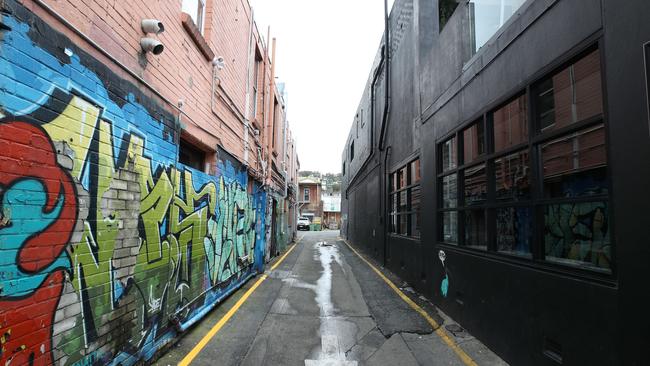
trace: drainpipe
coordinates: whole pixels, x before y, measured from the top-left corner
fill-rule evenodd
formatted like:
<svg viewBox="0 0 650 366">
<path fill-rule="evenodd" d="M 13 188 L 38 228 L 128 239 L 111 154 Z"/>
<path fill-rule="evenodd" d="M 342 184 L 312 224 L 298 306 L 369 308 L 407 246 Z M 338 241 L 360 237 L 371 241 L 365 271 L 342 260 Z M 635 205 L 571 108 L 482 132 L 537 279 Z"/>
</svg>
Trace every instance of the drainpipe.
<svg viewBox="0 0 650 366">
<path fill-rule="evenodd" d="M 286 200 L 288 193 L 288 180 L 287 182 L 288 177 L 287 162 L 286 158 L 287 154 L 287 139 L 286 135 L 288 123 L 286 117 L 286 104 L 284 105 L 283 132 L 283 152 L 282 150 L 283 158 L 283 163 L 284 187 L 284 196 Z"/>
<path fill-rule="evenodd" d="M 390 91 L 390 68 L 391 64 L 390 60 L 391 54 L 390 56 L 391 47 L 390 42 L 389 15 L 388 4 L 387 0 L 384 0 L 384 4 L 385 10 L 384 14 L 385 32 L 384 50 L 385 54 L 385 103 L 383 119 L 379 139 L 379 150 L 384 151 L 384 134 L 390 111 L 391 98 L 389 93 Z"/>
<path fill-rule="evenodd" d="M 273 138 L 275 133 L 274 129 L 275 109 L 274 110 L 275 102 L 275 72 L 276 50 L 276 40 L 277 39 L 273 38 L 272 43 L 273 46 L 271 62 L 271 79 L 269 84 L 270 90 L 269 94 L 270 99 L 268 100 L 269 106 L 269 120 L 268 129 L 270 133 L 267 138 L 268 153 L 267 170 L 268 168 L 267 178 L 270 186 L 272 181 L 272 172 L 273 146 Z"/>
<path fill-rule="evenodd" d="M 390 155 L 391 147 L 386 148 L 384 145 L 384 135 L 389 118 L 391 101 L 390 92 L 390 68 L 391 64 L 390 59 L 391 55 L 390 32 L 388 1 L 384 0 L 384 8 L 385 44 L 384 48 L 385 58 L 385 102 L 383 119 L 379 139 L 379 152 L 385 152 L 383 166 L 384 164 L 384 171 L 382 175 L 383 186 L 382 189 L 383 196 L 380 201 L 384 203 L 384 207 L 381 211 L 384 233 L 383 238 L 384 246 L 383 255 L 384 253 L 383 265 L 387 265 L 387 254 L 388 248 L 387 244 L 388 230 L 389 223 L 387 219 L 387 213 L 388 211 L 386 202 L 388 193 L 388 169 L 387 162 Z"/>
<path fill-rule="evenodd" d="M 245 98 L 245 105 L 244 128 L 244 165 L 249 166 L 249 143 L 250 113 L 250 107 L 251 103 L 250 99 L 251 79 L 251 65 L 253 58 L 251 57 L 254 51 L 253 46 L 253 35 L 254 15 L 254 11 L 251 7 L 250 27 L 249 32 L 249 37 L 247 71 L 247 82 Z"/>
</svg>

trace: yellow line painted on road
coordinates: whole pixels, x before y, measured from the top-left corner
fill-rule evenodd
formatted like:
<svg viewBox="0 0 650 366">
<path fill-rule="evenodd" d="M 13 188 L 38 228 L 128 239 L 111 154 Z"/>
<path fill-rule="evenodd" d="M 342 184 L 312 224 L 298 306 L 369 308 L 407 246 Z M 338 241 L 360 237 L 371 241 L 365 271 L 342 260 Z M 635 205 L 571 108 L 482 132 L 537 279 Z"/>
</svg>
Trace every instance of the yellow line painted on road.
<svg viewBox="0 0 650 366">
<path fill-rule="evenodd" d="M 470 366 L 477 366 L 476 362 L 461 348 L 456 343 L 446 332 L 426 311 L 407 296 L 389 279 L 385 275 L 358 252 L 345 240 L 341 238 L 341 239 L 356 255 L 377 273 L 380 278 L 385 282 L 413 309 L 425 318 L 430 325 L 435 329 L 435 333 L 453 350 L 465 365 Z"/>
<path fill-rule="evenodd" d="M 235 304 L 213 327 L 185 357 L 180 361 L 179 366 L 185 366 L 189 365 L 209 342 L 233 316 L 259 286 L 268 278 L 268 274 L 264 274 Z M 302 240 L 303 236 L 271 267 L 271 270 L 275 270 L 286 258 L 291 253 L 298 243 Z"/>
</svg>

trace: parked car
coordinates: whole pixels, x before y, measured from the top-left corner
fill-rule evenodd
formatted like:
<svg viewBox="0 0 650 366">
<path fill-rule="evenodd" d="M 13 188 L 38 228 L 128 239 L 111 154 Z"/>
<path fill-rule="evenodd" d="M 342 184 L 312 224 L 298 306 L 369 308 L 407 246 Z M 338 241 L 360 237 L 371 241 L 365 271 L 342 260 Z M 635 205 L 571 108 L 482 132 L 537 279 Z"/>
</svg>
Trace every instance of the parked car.
<svg viewBox="0 0 650 366">
<path fill-rule="evenodd" d="M 310 230 L 310 225 L 311 223 L 309 219 L 305 217 L 302 217 L 298 219 L 297 224 L 297 229 L 300 230 Z"/>
</svg>

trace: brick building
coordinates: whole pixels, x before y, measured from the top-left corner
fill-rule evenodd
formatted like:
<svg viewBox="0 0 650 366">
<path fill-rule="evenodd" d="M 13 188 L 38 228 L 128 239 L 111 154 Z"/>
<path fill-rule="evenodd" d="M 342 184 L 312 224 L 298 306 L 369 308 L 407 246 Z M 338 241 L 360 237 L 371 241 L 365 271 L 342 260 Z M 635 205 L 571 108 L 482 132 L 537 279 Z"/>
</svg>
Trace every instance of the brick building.
<svg viewBox="0 0 650 366">
<path fill-rule="evenodd" d="M 322 192 L 321 181 L 319 178 L 309 177 L 304 177 L 299 179 L 299 190 L 300 216 L 309 218 L 312 224 L 318 224 L 322 223 L 323 211 L 323 204 L 321 198 Z"/>
<path fill-rule="evenodd" d="M 331 193 L 325 192 L 322 194 L 323 212 L 323 226 L 330 229 L 339 229 L 341 225 L 341 196 L 340 192 L 335 192 Z"/>
<path fill-rule="evenodd" d="M 0 363 L 16 365 L 79 364 L 130 365 L 151 360 L 159 351 L 171 344 L 231 292 L 264 269 L 265 260 L 283 250 L 292 237 L 296 219 L 298 158 L 287 122 L 282 88 L 275 83 L 273 51 L 255 24 L 251 8 L 246 0 L 111 1 L 89 0 L 0 0 L 0 253 L 0 332 L 3 336 Z"/>
</svg>

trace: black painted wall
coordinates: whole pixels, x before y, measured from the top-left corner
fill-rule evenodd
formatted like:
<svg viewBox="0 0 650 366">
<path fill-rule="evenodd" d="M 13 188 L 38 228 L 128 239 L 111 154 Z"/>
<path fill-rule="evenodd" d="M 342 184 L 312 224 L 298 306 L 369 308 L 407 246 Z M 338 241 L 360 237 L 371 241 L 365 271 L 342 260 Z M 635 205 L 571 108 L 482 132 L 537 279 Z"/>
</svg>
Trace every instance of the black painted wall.
<svg viewBox="0 0 650 366">
<path fill-rule="evenodd" d="M 474 56 L 471 51 L 467 35 L 469 24 L 464 0 L 440 33 L 436 0 L 397 0 L 391 14 L 390 109 L 383 150 L 378 145 L 384 108 L 383 99 L 384 81 L 381 75 L 373 84 L 373 73 L 385 71 L 379 52 L 359 108 L 373 109 L 370 131 L 359 142 L 352 128 L 347 144 L 355 139 L 355 150 L 363 145 L 363 160 L 348 166 L 344 180 L 343 216 L 347 218 L 343 233 L 350 241 L 410 283 L 512 365 L 557 365 L 544 354 L 546 338 L 560 345 L 564 365 L 647 365 L 642 351 L 650 344 L 650 286 L 646 283 L 650 275 L 650 211 L 650 162 L 650 138 L 643 44 L 650 41 L 650 1 L 580 0 L 531 0 Z M 579 275 L 571 271 L 440 244 L 436 241 L 437 215 L 436 143 L 446 135 L 500 104 L 589 46 L 599 43 L 602 56 L 609 163 L 612 185 L 610 200 L 613 213 L 614 272 L 610 277 Z M 420 241 L 386 234 L 386 175 L 415 157 L 421 158 L 422 220 Z M 440 249 L 446 251 L 450 286 L 447 298 L 441 295 L 440 284 L 445 272 L 438 258 Z"/>
</svg>

